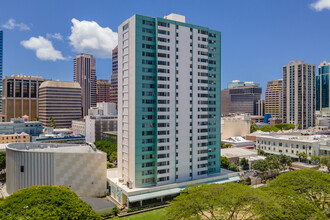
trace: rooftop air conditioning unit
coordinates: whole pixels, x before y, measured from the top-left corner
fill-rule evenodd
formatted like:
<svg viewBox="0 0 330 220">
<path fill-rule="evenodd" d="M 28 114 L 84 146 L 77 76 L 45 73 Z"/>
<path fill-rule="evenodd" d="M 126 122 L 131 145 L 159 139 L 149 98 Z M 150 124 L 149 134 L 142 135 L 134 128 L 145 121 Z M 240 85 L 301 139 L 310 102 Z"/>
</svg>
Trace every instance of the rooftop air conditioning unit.
<svg viewBox="0 0 330 220">
<path fill-rule="evenodd" d="M 132 181 L 128 180 L 127 182 L 127 186 L 130 190 L 131 189 L 133 188 L 133 184 Z"/>
</svg>

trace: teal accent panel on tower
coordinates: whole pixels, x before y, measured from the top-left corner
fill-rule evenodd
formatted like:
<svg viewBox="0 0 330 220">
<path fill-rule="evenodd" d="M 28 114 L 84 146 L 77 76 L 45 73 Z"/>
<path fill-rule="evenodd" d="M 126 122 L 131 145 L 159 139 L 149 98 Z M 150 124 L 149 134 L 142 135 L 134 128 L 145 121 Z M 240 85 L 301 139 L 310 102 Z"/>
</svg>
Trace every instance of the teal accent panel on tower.
<svg viewBox="0 0 330 220">
<path fill-rule="evenodd" d="M 156 95 L 157 91 L 156 82 L 157 77 L 156 72 L 156 45 L 155 41 L 156 37 L 155 19 L 148 17 L 136 15 L 136 33 L 135 40 L 136 46 L 135 51 L 136 55 L 135 66 L 136 70 L 135 81 L 136 92 L 135 97 L 135 147 L 135 186 L 152 185 L 156 184 L 157 172 L 156 164 L 157 162 L 157 155 L 156 151 L 157 143 L 157 125 L 156 127 L 157 117 L 156 105 L 157 99 Z"/>
<path fill-rule="evenodd" d="M 208 174 L 219 173 L 221 166 L 221 102 L 221 94 L 220 96 L 221 88 L 221 33 L 217 31 L 208 30 L 209 35 L 208 39 L 209 59 L 209 69 L 208 71 L 209 75 L 208 79 L 209 81 L 208 85 L 209 89 L 208 92 L 209 96 L 208 100 L 209 116 L 209 124 L 208 128 L 209 130 L 208 134 L 209 138 L 208 143 Z"/>
</svg>

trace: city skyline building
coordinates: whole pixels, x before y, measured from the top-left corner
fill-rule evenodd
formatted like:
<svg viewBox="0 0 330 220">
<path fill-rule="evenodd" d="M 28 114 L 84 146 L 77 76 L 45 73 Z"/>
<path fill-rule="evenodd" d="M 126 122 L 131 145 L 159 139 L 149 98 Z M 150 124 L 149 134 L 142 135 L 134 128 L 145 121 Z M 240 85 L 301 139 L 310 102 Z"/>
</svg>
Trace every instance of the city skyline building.
<svg viewBox="0 0 330 220">
<path fill-rule="evenodd" d="M 292 60 L 294 61 L 290 61 L 288 65 L 283 66 L 283 122 L 293 124 L 298 128 L 305 129 L 314 126 L 315 118 L 314 119 L 315 109 L 315 100 L 316 96 L 315 91 L 315 65 L 311 64 L 308 64 L 303 61 L 296 61 Z"/>
<path fill-rule="evenodd" d="M 267 114 L 271 114 L 272 119 L 273 118 L 282 118 L 282 103 L 283 81 L 284 80 L 280 79 L 278 80 L 274 80 L 268 81 L 267 86 L 265 92 L 265 113 Z"/>
<path fill-rule="evenodd" d="M 30 120 L 34 120 L 38 119 L 38 113 L 39 87 L 43 81 L 47 81 L 39 76 L 11 75 L 13 76 L 7 76 L 3 77 L 3 94 L 2 98 L 3 108 L 3 113 L 5 116 L 5 121 L 9 122 L 11 118 L 20 118 L 27 114 Z"/>
<path fill-rule="evenodd" d="M 330 87 L 329 80 L 329 75 L 330 63 L 328 63 L 325 61 L 323 61 L 318 67 L 318 75 L 316 75 L 316 111 L 321 111 L 326 108 L 329 112 L 330 95 L 329 94 Z"/>
<path fill-rule="evenodd" d="M 2 95 L 3 93 L 3 32 L 0 28 L 0 98 L 1 96 L 0 103 L 0 113 L 3 113 Z"/>
<path fill-rule="evenodd" d="M 110 91 L 111 83 L 107 80 L 101 79 L 97 79 L 96 84 L 96 95 L 97 103 L 102 102 L 110 102 Z"/>
<path fill-rule="evenodd" d="M 157 186 L 206 178 L 215 174 L 220 174 L 220 109 L 221 41 L 221 33 L 208 28 L 186 23 L 183 15 L 171 14 L 162 18 L 157 18 L 135 15 L 121 24 L 118 29 L 119 42 L 118 48 L 118 122 L 118 166 L 119 176 L 128 187 L 141 187 L 149 185 Z"/>
<path fill-rule="evenodd" d="M 257 101 L 257 113 L 256 115 L 260 116 L 264 116 L 265 114 L 265 100 L 261 100 L 261 99 Z"/>
<path fill-rule="evenodd" d="M 221 90 L 221 115 L 236 114 L 240 114 L 247 113 L 253 115 L 258 115 L 258 101 L 261 99 L 262 89 L 259 84 L 252 82 L 241 82 L 237 80 L 228 83 L 228 88 Z"/>
<path fill-rule="evenodd" d="M 242 82 L 238 80 L 234 80 L 231 82 L 227 83 L 227 88 L 229 89 L 241 86 L 260 86 L 260 84 L 259 83 L 255 83 L 252 81 L 248 81 Z"/>
<path fill-rule="evenodd" d="M 74 60 L 74 66 L 73 81 L 79 83 L 81 87 L 81 96 L 82 102 L 81 100 L 82 110 L 82 117 L 86 116 L 90 107 L 92 107 L 96 106 L 96 62 L 92 55 L 81 53 L 83 54 L 78 54 Z"/>
<path fill-rule="evenodd" d="M 81 118 L 81 88 L 79 83 L 75 82 L 53 81 L 46 81 L 40 85 L 39 92 L 39 119 L 42 123 L 44 127 L 51 127 L 50 119 L 53 118 L 56 124 L 56 128 L 70 128 L 72 124 L 72 120 L 77 120 Z"/>
<path fill-rule="evenodd" d="M 118 46 L 116 46 L 112 51 L 112 71 L 111 78 L 110 95 L 110 102 L 115 103 L 116 103 L 117 106 L 118 100 Z"/>
</svg>

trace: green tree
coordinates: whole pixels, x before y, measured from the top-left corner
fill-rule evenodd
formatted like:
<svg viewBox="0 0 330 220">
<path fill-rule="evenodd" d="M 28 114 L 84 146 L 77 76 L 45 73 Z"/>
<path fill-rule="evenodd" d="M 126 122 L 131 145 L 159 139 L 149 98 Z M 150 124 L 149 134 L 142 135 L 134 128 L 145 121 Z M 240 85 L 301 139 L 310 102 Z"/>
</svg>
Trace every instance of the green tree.
<svg viewBox="0 0 330 220">
<path fill-rule="evenodd" d="M 290 157 L 283 154 L 281 154 L 280 156 L 279 154 L 280 168 L 281 170 L 285 169 L 290 166 L 291 166 L 292 162 L 291 158 Z"/>
<path fill-rule="evenodd" d="M 226 183 L 224 184 L 192 185 L 183 190 L 178 197 L 176 197 L 166 209 L 168 219 L 207 219 L 211 220 L 220 219 L 277 219 L 283 220 L 292 219 L 302 220 L 309 219 L 327 219 L 320 209 L 314 206 L 311 201 L 305 199 L 304 197 L 292 190 L 287 188 L 273 185 L 262 187 L 256 189 L 239 183 Z"/>
<path fill-rule="evenodd" d="M 249 168 L 249 163 L 248 159 L 244 158 L 243 157 L 240 161 L 240 165 L 243 171 L 244 170 L 248 170 Z"/>
<path fill-rule="evenodd" d="M 227 144 L 221 141 L 221 147 L 222 149 L 229 148 L 233 145 L 229 143 Z"/>
<path fill-rule="evenodd" d="M 107 155 L 108 160 L 113 162 L 115 158 L 114 159 L 114 155 L 117 155 L 117 144 L 111 141 L 101 140 L 99 141 L 97 141 L 94 143 L 97 149 L 102 151 L 108 154 Z M 112 154 L 114 151 L 115 153 L 112 156 Z"/>
<path fill-rule="evenodd" d="M 225 219 L 253 219 L 261 215 L 264 209 L 267 208 L 267 203 L 263 201 L 264 197 L 259 195 L 259 193 L 255 189 L 245 185 L 236 183 L 227 183 L 225 184 L 192 185 L 183 190 L 179 196 L 175 198 L 171 205 L 167 209 L 168 213 L 167 217 L 170 219 Z"/>
<path fill-rule="evenodd" d="M 87 204 L 78 198 L 78 196 L 66 186 L 33 186 L 29 188 L 20 190 L 11 195 L 0 202 L 0 219 L 101 219 L 101 217 Z"/>
<path fill-rule="evenodd" d="M 325 165 L 330 173 L 330 156 L 322 156 L 320 160 L 320 162 L 324 167 Z"/>
<path fill-rule="evenodd" d="M 268 164 L 266 160 L 259 160 L 254 162 L 253 161 L 251 168 L 254 170 L 258 170 L 260 172 L 262 180 L 263 179 L 265 179 L 265 173 L 268 172 Z"/>
<path fill-rule="evenodd" d="M 288 189 L 293 191 L 298 194 L 305 199 L 309 201 L 313 204 L 318 208 L 325 210 L 329 208 L 330 196 L 330 175 L 314 170 L 298 170 L 279 175 L 275 180 L 270 182 L 270 187 L 280 187 Z"/>
<path fill-rule="evenodd" d="M 250 129 L 250 133 L 252 133 L 258 130 L 259 130 L 259 128 L 254 121 L 251 121 Z"/>
<path fill-rule="evenodd" d="M 280 130 L 277 128 L 277 127 L 273 126 L 263 126 L 258 129 L 264 132 L 273 132 L 271 131 L 276 132 Z"/>
<path fill-rule="evenodd" d="M 115 165 L 111 163 L 107 163 L 107 169 L 114 168 L 115 166 Z"/>
<path fill-rule="evenodd" d="M 311 155 L 311 163 L 314 165 L 320 165 L 320 157 L 315 155 Z"/>
<path fill-rule="evenodd" d="M 266 154 L 264 150 L 260 149 L 257 150 L 259 156 L 260 155 L 265 155 Z"/>
<path fill-rule="evenodd" d="M 307 158 L 307 156 L 305 152 L 300 152 L 295 154 L 298 156 L 299 160 L 299 162 L 305 161 Z"/>
<path fill-rule="evenodd" d="M 230 164 L 228 168 L 228 170 L 235 171 L 233 172 L 238 172 L 239 170 L 239 165 L 237 164 Z"/>
<path fill-rule="evenodd" d="M 267 168 L 271 170 L 279 170 L 281 166 L 280 159 L 279 155 L 268 155 L 265 160 L 267 164 Z"/>
<path fill-rule="evenodd" d="M 229 159 L 227 157 L 221 156 L 221 168 L 228 169 L 231 164 Z"/>
<path fill-rule="evenodd" d="M 322 212 L 319 208 L 315 207 L 310 201 L 308 201 L 293 191 L 283 187 L 266 186 L 264 187 L 260 187 L 256 190 L 262 191 L 266 195 L 269 200 L 267 201 L 271 205 L 267 205 L 272 209 L 264 209 L 261 219 L 280 219 L 284 220 L 291 219 L 301 220 L 310 219 L 324 219 L 324 220 L 328 219 Z"/>
<path fill-rule="evenodd" d="M 110 155 L 109 160 L 110 162 L 114 162 L 117 161 L 117 151 L 113 151 Z"/>
<path fill-rule="evenodd" d="M 51 116 L 50 121 L 50 126 L 54 128 L 55 130 L 56 126 L 56 122 L 55 121 Z"/>
<path fill-rule="evenodd" d="M 258 170 L 264 173 L 265 172 L 268 170 L 268 165 L 266 160 L 259 160 L 252 163 L 252 169 L 254 170 Z"/>
<path fill-rule="evenodd" d="M 275 124 L 274 126 L 280 130 L 288 130 L 293 129 L 296 127 L 292 124 L 286 123 L 281 123 L 279 124 Z"/>
<path fill-rule="evenodd" d="M 5 169 L 6 167 L 6 152 L 0 152 L 0 169 Z"/>
</svg>

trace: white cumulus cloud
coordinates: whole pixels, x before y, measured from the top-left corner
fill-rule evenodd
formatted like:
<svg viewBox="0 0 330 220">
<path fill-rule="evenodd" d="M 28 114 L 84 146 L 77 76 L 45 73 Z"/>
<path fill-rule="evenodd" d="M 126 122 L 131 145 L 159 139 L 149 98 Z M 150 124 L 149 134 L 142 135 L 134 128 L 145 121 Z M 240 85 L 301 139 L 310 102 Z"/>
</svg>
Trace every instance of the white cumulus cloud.
<svg viewBox="0 0 330 220">
<path fill-rule="evenodd" d="M 33 50 L 36 51 L 36 56 L 41 60 L 49 60 L 53 61 L 60 60 L 65 60 L 65 58 L 63 57 L 61 52 L 55 49 L 54 48 L 51 41 L 48 40 L 41 36 L 37 37 L 39 38 L 33 37 L 29 38 L 31 39 L 25 41 L 21 41 L 21 44 L 27 49 Z"/>
<path fill-rule="evenodd" d="M 323 11 L 321 10 L 326 9 L 330 10 L 330 0 L 317 0 L 316 2 L 311 4 L 310 6 L 317 11 Z"/>
<path fill-rule="evenodd" d="M 71 20 L 73 25 L 71 28 L 71 34 L 69 37 L 70 43 L 73 47 L 75 52 L 82 53 L 89 53 L 97 57 L 104 58 L 111 58 L 112 54 L 112 49 L 117 45 L 118 39 L 118 34 L 110 29 L 109 27 L 101 27 L 97 22 L 93 21 L 80 21 L 74 18 Z"/>
<path fill-rule="evenodd" d="M 51 33 L 47 33 L 46 36 L 47 39 L 51 39 L 51 38 L 63 41 L 63 37 L 60 33 L 56 33 L 52 34 Z"/>
<path fill-rule="evenodd" d="M 30 30 L 30 27 L 27 25 L 23 23 L 16 23 L 15 19 L 11 18 L 6 22 L 6 23 L 1 26 L 4 28 L 9 29 L 11 30 L 17 28 L 15 27 L 20 28 L 18 29 L 22 31 L 26 30 Z"/>
</svg>

